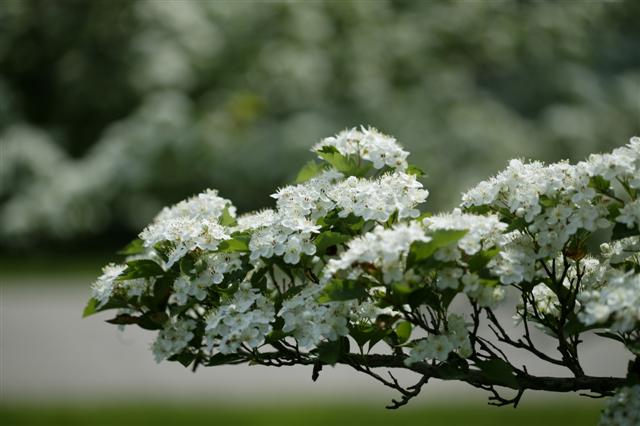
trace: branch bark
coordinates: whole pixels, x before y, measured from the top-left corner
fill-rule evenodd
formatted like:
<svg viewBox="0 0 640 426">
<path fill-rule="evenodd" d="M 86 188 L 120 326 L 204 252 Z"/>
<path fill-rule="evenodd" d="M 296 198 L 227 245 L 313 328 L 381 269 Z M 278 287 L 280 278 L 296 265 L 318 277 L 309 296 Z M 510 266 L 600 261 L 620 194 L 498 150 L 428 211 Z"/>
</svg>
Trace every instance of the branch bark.
<svg viewBox="0 0 640 426">
<path fill-rule="evenodd" d="M 366 355 L 350 353 L 342 356 L 337 363 L 351 366 L 360 365 L 366 368 L 393 368 L 409 370 L 421 375 L 427 380 L 432 378 L 444 380 L 455 380 L 467 383 L 475 387 L 500 386 L 522 392 L 526 390 L 535 390 L 553 392 L 567 392 L 588 391 L 598 394 L 609 394 L 618 388 L 629 384 L 627 378 L 615 377 L 603 377 L 589 376 L 565 377 L 536 376 L 523 372 L 518 372 L 514 382 L 503 382 L 490 378 L 480 370 L 472 369 L 453 376 L 448 372 L 438 366 L 423 362 L 414 363 L 410 367 L 404 364 L 404 358 L 392 355 L 372 354 Z M 261 353 L 259 359 L 250 360 L 258 363 L 262 361 L 269 362 L 276 358 L 280 358 L 287 355 L 279 352 Z M 315 358 L 299 357 L 291 364 L 306 365 L 318 364 Z"/>
</svg>

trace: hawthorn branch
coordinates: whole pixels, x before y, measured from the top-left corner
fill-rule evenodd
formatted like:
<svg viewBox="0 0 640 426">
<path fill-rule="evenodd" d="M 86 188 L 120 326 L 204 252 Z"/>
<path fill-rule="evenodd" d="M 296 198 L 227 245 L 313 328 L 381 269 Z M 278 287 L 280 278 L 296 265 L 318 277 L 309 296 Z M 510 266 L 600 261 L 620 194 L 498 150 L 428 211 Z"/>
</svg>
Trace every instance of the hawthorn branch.
<svg viewBox="0 0 640 426">
<path fill-rule="evenodd" d="M 415 363 L 408 366 L 404 364 L 405 357 L 393 355 L 348 353 L 342 356 L 336 363 L 347 365 L 367 374 L 374 368 L 405 369 L 422 375 L 425 383 L 431 378 L 443 380 L 455 380 L 467 383 L 475 387 L 482 388 L 497 386 L 521 392 L 528 390 L 533 390 L 563 393 L 585 391 L 598 395 L 607 395 L 619 388 L 630 384 L 629 379 L 621 377 L 601 377 L 593 376 L 561 377 L 539 376 L 532 375 L 524 371 L 519 370 L 514 382 L 493 379 L 478 369 L 470 369 L 466 371 L 461 371 L 453 377 L 448 372 L 436 365 L 424 362 Z M 317 359 L 305 356 L 291 360 L 291 354 L 284 354 L 277 352 L 259 353 L 258 357 L 248 357 L 244 360 L 264 364 L 285 358 L 286 362 L 281 362 L 280 365 L 317 365 Z M 385 382 L 390 383 L 392 388 L 397 389 L 393 381 L 382 378 Z"/>
</svg>

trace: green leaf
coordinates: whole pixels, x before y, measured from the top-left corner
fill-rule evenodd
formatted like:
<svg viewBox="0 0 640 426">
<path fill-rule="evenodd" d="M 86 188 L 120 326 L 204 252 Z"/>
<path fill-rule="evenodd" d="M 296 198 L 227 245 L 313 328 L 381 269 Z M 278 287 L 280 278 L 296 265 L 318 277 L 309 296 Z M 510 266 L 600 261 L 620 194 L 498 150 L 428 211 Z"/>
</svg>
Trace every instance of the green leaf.
<svg viewBox="0 0 640 426">
<path fill-rule="evenodd" d="M 223 211 L 219 221 L 221 225 L 230 227 L 233 226 L 237 225 L 237 223 L 236 218 L 232 216 L 229 210 L 229 206 L 226 206 Z"/>
<path fill-rule="evenodd" d="M 138 317 L 128 314 L 120 314 L 115 317 L 109 320 L 106 320 L 107 323 L 118 325 L 126 325 L 137 324 L 139 319 Z"/>
<path fill-rule="evenodd" d="M 227 252 L 245 252 L 249 251 L 249 244 L 251 237 L 250 233 L 246 232 L 236 232 L 231 235 L 231 239 L 225 240 L 221 242 L 218 248 L 218 251 Z"/>
<path fill-rule="evenodd" d="M 611 185 L 609 181 L 601 176 L 594 176 L 590 178 L 588 186 L 594 189 L 599 193 L 610 194 Z"/>
<path fill-rule="evenodd" d="M 468 263 L 470 271 L 479 271 L 485 268 L 488 263 L 501 251 L 497 248 L 492 248 L 494 249 L 483 250 L 477 253 L 469 259 Z"/>
<path fill-rule="evenodd" d="M 423 212 L 414 220 L 417 222 L 423 223 L 421 222 L 426 218 L 431 217 L 434 215 L 430 212 Z"/>
<path fill-rule="evenodd" d="M 410 294 L 415 290 L 409 283 L 403 282 L 394 282 L 391 286 L 392 292 L 395 294 L 402 295 L 406 295 Z"/>
<path fill-rule="evenodd" d="M 318 299 L 318 303 L 326 303 L 332 301 L 342 301 L 363 298 L 368 295 L 366 286 L 357 281 L 349 280 L 344 280 L 334 279 L 327 284 Z"/>
<path fill-rule="evenodd" d="M 430 257 L 439 249 L 455 243 L 467 234 L 468 230 L 439 230 L 430 234 L 431 240 L 427 242 L 418 241 L 414 242 L 411 246 L 407 263 L 407 267 L 410 268 L 415 264 Z"/>
<path fill-rule="evenodd" d="M 154 261 L 149 259 L 140 259 L 127 262 L 127 267 L 123 273 L 117 279 L 121 281 L 142 278 L 149 278 L 164 275 L 164 269 Z"/>
<path fill-rule="evenodd" d="M 353 338 L 360 348 L 363 348 L 364 346 L 370 339 L 371 334 L 374 329 L 374 327 L 370 325 L 361 325 L 357 324 L 350 327 L 349 335 Z"/>
<path fill-rule="evenodd" d="M 316 246 L 317 250 L 316 254 L 320 256 L 326 253 L 329 248 L 346 242 L 350 240 L 351 236 L 341 233 L 330 231 L 326 231 L 319 234 L 316 238 L 314 242 Z"/>
<path fill-rule="evenodd" d="M 304 165 L 297 175 L 294 183 L 299 184 L 307 181 L 315 177 L 321 173 L 324 169 L 323 165 L 319 163 L 316 163 L 313 159 Z"/>
<path fill-rule="evenodd" d="M 625 344 L 625 339 L 620 336 L 616 334 L 609 332 L 595 332 L 595 334 L 601 337 L 610 339 L 615 340 L 623 344 Z"/>
<path fill-rule="evenodd" d="M 365 344 L 369 343 L 369 351 L 377 343 L 390 333 L 391 329 L 379 327 L 377 323 L 375 324 L 358 324 L 350 327 L 350 334 L 362 350 Z"/>
<path fill-rule="evenodd" d="M 473 205 L 475 206 L 470 206 L 465 208 L 464 211 L 470 213 L 472 213 L 480 215 L 485 215 L 492 212 L 492 210 L 491 206 L 487 205 L 483 205 L 477 206 Z"/>
<path fill-rule="evenodd" d="M 157 311 L 164 311 L 168 302 L 171 292 L 171 288 L 173 283 L 173 277 L 168 276 L 158 279 L 154 284 L 152 302 L 150 307 Z"/>
<path fill-rule="evenodd" d="M 236 354 L 227 354 L 217 353 L 208 359 L 205 366 L 215 366 L 229 364 L 237 364 L 243 361 L 243 356 Z"/>
<path fill-rule="evenodd" d="M 485 361 L 475 361 L 476 365 L 480 368 L 482 372 L 496 384 L 514 388 L 517 388 L 518 382 L 512 366 L 501 359 L 497 358 L 493 358 Z"/>
<path fill-rule="evenodd" d="M 83 313 L 82 317 L 85 318 L 96 313 L 97 313 L 98 301 L 98 300 L 92 297 L 89 300 L 83 311 Z"/>
<path fill-rule="evenodd" d="M 334 146 L 325 146 L 318 151 L 317 154 L 334 168 L 338 171 L 348 176 L 352 176 L 363 177 L 371 169 L 372 165 L 369 161 L 358 161 L 358 158 L 354 156 L 343 156 Z"/>
<path fill-rule="evenodd" d="M 422 287 L 412 293 L 408 300 L 409 305 L 414 308 L 424 304 L 434 309 L 439 310 L 441 309 L 441 302 L 439 293 L 433 289 L 428 287 Z"/>
<path fill-rule="evenodd" d="M 448 288 L 441 291 L 441 298 L 442 304 L 445 309 L 448 308 L 451 303 L 457 294 L 459 294 L 459 290 L 455 289 Z"/>
<path fill-rule="evenodd" d="M 195 354 L 189 353 L 183 353 L 185 352 L 178 354 L 174 355 L 167 359 L 170 361 L 177 361 L 185 367 L 188 367 L 194 360 L 196 358 Z"/>
<path fill-rule="evenodd" d="M 395 331 L 398 338 L 398 343 L 403 344 L 407 342 L 410 338 L 412 330 L 412 324 L 407 321 L 399 321 L 396 326 Z"/>
<path fill-rule="evenodd" d="M 558 201 L 545 195 L 541 195 L 539 198 L 539 202 L 542 206 L 546 208 L 550 208 L 556 206 Z"/>
<path fill-rule="evenodd" d="M 169 319 L 167 314 L 164 312 L 147 312 L 138 318 L 138 321 L 135 323 L 141 328 L 149 330 L 159 330 L 163 328 L 165 323 Z"/>
<path fill-rule="evenodd" d="M 503 221 L 507 222 L 508 224 L 507 228 L 505 232 L 505 233 L 510 232 L 516 230 L 521 230 L 525 229 L 528 225 L 528 224 L 524 217 L 520 217 L 514 218 L 507 216 L 505 216 Z"/>
<path fill-rule="evenodd" d="M 419 177 L 421 176 L 425 176 L 425 172 L 416 166 L 411 164 L 407 167 L 406 172 L 406 173 L 410 175 L 414 175 Z"/>
<path fill-rule="evenodd" d="M 140 239 L 134 239 L 122 249 L 116 253 L 118 254 L 126 256 L 136 255 L 145 253 L 146 249 L 144 242 Z"/>
<path fill-rule="evenodd" d="M 345 337 L 340 337 L 338 340 L 321 342 L 318 346 L 317 350 L 318 352 L 318 358 L 324 363 L 332 365 L 336 364 L 344 354 L 349 354 L 349 340 Z"/>
<path fill-rule="evenodd" d="M 196 259 L 190 254 L 186 254 L 181 260 L 180 258 L 179 264 L 180 272 L 185 275 L 190 275 L 194 272 L 195 268 Z"/>
</svg>

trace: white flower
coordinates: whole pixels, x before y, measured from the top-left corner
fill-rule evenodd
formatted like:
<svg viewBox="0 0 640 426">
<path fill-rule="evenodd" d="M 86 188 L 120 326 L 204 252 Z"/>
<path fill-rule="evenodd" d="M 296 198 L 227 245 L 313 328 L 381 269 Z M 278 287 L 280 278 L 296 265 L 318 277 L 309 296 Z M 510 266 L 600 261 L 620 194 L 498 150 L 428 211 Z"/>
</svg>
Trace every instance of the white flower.
<svg viewBox="0 0 640 426">
<path fill-rule="evenodd" d="M 197 248 L 204 250 L 215 250 L 222 241 L 230 238 L 225 229 L 218 222 L 225 210 L 233 217 L 235 217 L 235 210 L 230 201 L 218 196 L 216 190 L 208 190 L 203 193 L 189 199 L 180 202 L 172 207 L 163 209 L 156 217 L 153 222 L 142 231 L 139 236 L 144 242 L 145 247 L 151 247 L 162 242 L 169 242 L 172 247 L 164 267 L 169 268 L 187 253 Z"/>
<path fill-rule="evenodd" d="M 530 237 L 517 231 L 502 235 L 502 240 L 499 244 L 500 248 L 500 252 L 489 264 L 490 268 L 495 275 L 499 277 L 502 284 L 509 284 L 518 283 L 524 281 L 530 281 L 534 276 L 536 272 L 536 259 L 535 246 Z"/>
<path fill-rule="evenodd" d="M 451 342 L 449 337 L 445 335 L 432 335 L 424 339 L 417 341 L 411 349 L 409 356 L 405 360 L 405 364 L 409 366 L 414 363 L 423 361 L 426 359 L 431 359 L 441 361 L 446 361 L 450 352 L 452 352 L 455 348 Z"/>
<path fill-rule="evenodd" d="M 609 226 L 607 206 L 602 203 L 602 198 L 590 185 L 591 173 L 595 173 L 594 168 L 588 163 L 580 163 L 574 166 L 566 162 L 545 165 L 539 161 L 526 164 L 519 160 L 511 160 L 508 168 L 487 181 L 483 182 L 463 195 L 463 206 L 467 208 L 485 206 L 504 215 L 505 209 L 516 217 L 524 219 L 525 224 L 520 225 L 532 235 L 537 245 L 534 256 L 538 258 L 553 256 L 581 229 L 592 232 L 600 228 Z M 626 162 L 625 174 L 634 167 Z"/>
<path fill-rule="evenodd" d="M 600 248 L 605 262 L 609 264 L 618 264 L 630 259 L 640 254 L 640 236 L 634 236 L 607 243 L 603 243 Z"/>
<path fill-rule="evenodd" d="M 612 269 L 605 275 L 604 283 L 597 289 L 583 291 L 578 294 L 578 299 L 585 308 L 577 316 L 585 325 L 602 324 L 610 320 L 612 321 L 611 330 L 621 332 L 632 331 L 640 322 L 640 274 L 634 274 L 633 271 L 625 272 Z"/>
<path fill-rule="evenodd" d="M 152 287 L 155 282 L 155 278 L 141 278 L 137 279 L 127 280 L 117 282 L 119 287 L 125 290 L 127 297 L 132 297 L 141 296 L 145 293 Z"/>
<path fill-rule="evenodd" d="M 447 319 L 447 329 L 442 329 L 441 334 L 435 335 L 430 335 L 422 339 L 413 342 L 409 355 L 405 361 L 405 365 L 409 366 L 414 363 L 423 361 L 428 359 L 442 361 L 446 361 L 450 353 L 456 351 L 461 357 L 467 357 L 471 355 L 472 349 L 466 325 L 463 317 L 456 314 L 450 314 Z"/>
<path fill-rule="evenodd" d="M 317 219 L 325 215 L 335 207 L 335 202 L 328 195 L 329 191 L 344 177 L 340 172 L 330 169 L 311 179 L 301 184 L 289 186 L 282 188 L 276 193 L 271 196 L 277 200 L 277 207 L 279 212 L 288 216 L 299 217 L 307 217 L 315 221 Z"/>
<path fill-rule="evenodd" d="M 436 282 L 437 287 L 442 290 L 449 288 L 453 289 L 457 289 L 460 283 L 460 279 L 463 275 L 463 271 L 458 268 L 444 268 L 439 270 Z"/>
<path fill-rule="evenodd" d="M 229 239 L 230 237 L 222 226 L 216 222 L 200 218 L 177 217 L 153 223 L 143 230 L 139 235 L 146 247 L 153 247 L 156 243 L 169 242 L 172 247 L 168 255 L 168 259 L 165 263 L 165 268 L 169 268 L 186 254 L 191 251 L 197 248 L 210 251 L 216 250 L 220 242 Z"/>
<path fill-rule="evenodd" d="M 219 197 L 217 190 L 209 189 L 204 192 L 188 199 L 182 201 L 171 207 L 166 207 L 155 217 L 154 222 L 160 222 L 178 218 L 203 219 L 209 221 L 215 221 L 221 217 L 225 208 L 232 217 L 236 217 L 236 210 L 229 200 Z"/>
<path fill-rule="evenodd" d="M 460 280 L 463 284 L 463 291 L 468 297 L 477 302 L 479 306 L 494 308 L 505 298 L 505 291 L 502 286 L 491 283 L 483 282 L 477 274 L 473 273 L 465 273 Z"/>
<path fill-rule="evenodd" d="M 384 283 L 388 284 L 401 279 L 404 272 L 406 256 L 412 243 L 416 241 L 428 242 L 431 238 L 427 236 L 421 226 L 415 222 L 407 224 L 399 224 L 390 229 L 385 229 L 381 226 L 377 226 L 374 230 L 352 240 L 348 244 L 348 249 L 335 259 L 331 259 L 326 266 L 323 273 L 324 283 L 340 271 L 345 271 L 351 279 L 360 274 L 367 273 L 362 268 L 361 264 L 371 264 L 382 271 Z"/>
<path fill-rule="evenodd" d="M 219 352 L 226 354 L 237 352 L 243 345 L 253 348 L 257 348 L 263 344 L 266 337 L 272 330 L 271 323 L 274 319 L 274 304 L 257 290 L 252 288 L 250 283 L 242 283 L 231 300 L 210 312 L 206 318 L 205 334 L 209 351 L 216 345 Z"/>
<path fill-rule="evenodd" d="M 122 272 L 126 269 L 126 265 L 118 265 L 111 263 L 103 267 L 102 274 L 92 286 L 92 297 L 98 301 L 98 307 L 104 306 L 109 300 L 113 292 L 115 281 Z"/>
<path fill-rule="evenodd" d="M 420 213 L 416 206 L 424 202 L 428 196 L 428 191 L 423 188 L 421 183 L 417 181 L 415 176 L 399 172 L 384 175 L 377 180 L 359 179 L 352 176 L 332 187 L 327 194 L 339 210 L 339 216 L 344 217 L 353 214 L 366 220 L 373 220 L 381 222 L 386 222 L 392 214 L 397 213 L 399 219 L 418 217 Z"/>
<path fill-rule="evenodd" d="M 458 241 L 457 246 L 467 254 L 472 255 L 483 249 L 491 248 L 497 244 L 502 234 L 508 226 L 500 221 L 498 217 L 494 215 L 484 216 L 469 214 L 463 214 L 460 209 L 454 209 L 452 213 L 441 214 L 425 218 L 423 222 L 427 231 L 448 230 L 465 230 L 469 231 Z"/>
<path fill-rule="evenodd" d="M 366 128 L 362 127 L 359 129 L 355 128 L 344 130 L 335 136 L 326 138 L 314 146 L 312 150 L 318 152 L 325 147 L 334 147 L 341 154 L 347 156 L 358 156 L 360 159 L 372 162 L 373 168 L 380 169 L 386 166 L 402 171 L 407 168 L 407 164 L 406 159 L 409 153 L 401 148 L 394 138 L 383 134 L 372 128 Z"/>
<path fill-rule="evenodd" d="M 349 318 L 356 302 L 331 302 L 323 304 L 317 303 L 316 299 L 324 287 L 315 285 L 307 287 L 291 298 L 284 301 L 278 315 L 283 318 L 285 323 L 282 331 L 293 334 L 301 348 L 309 348 L 317 346 L 324 339 L 335 341 L 341 336 L 346 336 L 349 331 L 347 327 Z"/>
<path fill-rule="evenodd" d="M 635 224 L 640 228 L 640 199 L 636 200 L 626 204 L 620 211 L 620 215 L 616 219 L 616 221 L 625 224 L 628 228 L 632 228 Z"/>
<path fill-rule="evenodd" d="M 197 325 L 194 320 L 188 319 L 186 320 L 174 320 L 167 323 L 163 329 L 159 333 L 156 339 L 152 345 L 152 349 L 157 363 L 174 355 L 179 353 L 188 346 L 188 344 L 194 336 L 193 331 Z"/>
<path fill-rule="evenodd" d="M 266 209 L 254 213 L 250 213 L 242 215 L 237 218 L 237 225 L 233 230 L 243 231 L 252 230 L 270 226 L 277 222 L 278 218 L 275 211 L 271 209 Z"/>
</svg>

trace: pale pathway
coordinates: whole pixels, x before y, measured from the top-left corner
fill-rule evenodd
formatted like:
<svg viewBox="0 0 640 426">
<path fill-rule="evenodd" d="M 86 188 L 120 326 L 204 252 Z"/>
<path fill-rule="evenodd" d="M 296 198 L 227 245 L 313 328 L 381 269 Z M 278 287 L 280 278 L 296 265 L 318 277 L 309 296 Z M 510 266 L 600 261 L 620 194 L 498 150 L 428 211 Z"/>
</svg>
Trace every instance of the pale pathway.
<svg viewBox="0 0 640 426">
<path fill-rule="evenodd" d="M 0 396 L 2 402 L 43 400 L 60 401 L 127 399 L 216 400 L 237 401 L 247 398 L 254 400 L 275 401 L 285 398 L 360 400 L 383 404 L 396 394 L 360 374 L 355 373 L 345 367 L 325 368 L 317 383 L 311 381 L 311 369 L 299 367 L 270 368 L 255 366 L 228 366 L 200 369 L 196 375 L 176 363 L 155 363 L 148 348 L 154 333 L 131 327 L 123 333 L 103 322 L 110 314 L 103 314 L 82 320 L 81 312 L 88 295 L 88 286 L 76 283 L 82 278 L 74 277 L 66 280 L 57 279 L 51 282 L 35 279 L 0 278 Z M 588 341 L 582 352 L 585 364 L 592 374 L 600 375 L 613 374 L 622 375 L 627 357 L 621 349 Z M 461 396 L 481 400 L 486 396 L 461 384 L 435 382 L 425 388 L 421 401 L 430 398 L 440 401 Z M 557 371 L 541 366 L 536 374 L 552 374 Z M 518 354 L 517 363 L 521 364 L 528 359 Z M 90 276 L 82 281 L 90 282 Z"/>
</svg>

